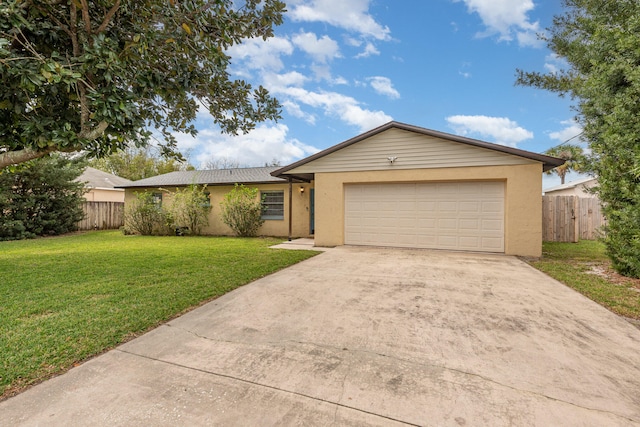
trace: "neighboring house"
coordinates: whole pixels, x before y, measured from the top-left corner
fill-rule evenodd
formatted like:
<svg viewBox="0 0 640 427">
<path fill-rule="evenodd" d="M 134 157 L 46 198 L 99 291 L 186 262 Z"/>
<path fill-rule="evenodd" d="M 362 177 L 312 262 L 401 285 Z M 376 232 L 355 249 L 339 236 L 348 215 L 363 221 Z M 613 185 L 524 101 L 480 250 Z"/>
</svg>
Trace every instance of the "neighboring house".
<svg viewBox="0 0 640 427">
<path fill-rule="evenodd" d="M 83 195 L 87 201 L 92 202 L 104 201 L 105 202 L 125 202 L 125 191 L 121 188 L 116 188 L 116 186 L 123 186 L 132 183 L 132 181 L 88 166 L 83 173 L 78 177 L 77 181 L 85 183 L 85 187 L 89 191 Z"/>
<path fill-rule="evenodd" d="M 589 190 L 597 185 L 597 178 L 591 177 L 587 177 L 581 179 L 575 180 L 571 182 L 545 189 L 543 194 L 546 196 L 577 196 L 583 198 L 597 198 L 597 194 L 590 192 Z"/>
<path fill-rule="evenodd" d="M 542 238 L 541 173 L 563 164 L 561 159 L 396 122 L 391 122 L 283 168 L 253 168 L 226 170 L 175 172 L 126 184 L 126 201 L 133 197 L 135 191 L 146 190 L 154 192 L 164 202 L 170 202 L 170 189 L 191 184 L 207 184 L 213 209 L 207 234 L 231 234 L 231 230 L 221 222 L 219 203 L 235 182 L 257 187 L 266 198 L 268 209 L 260 234 L 280 236 L 314 236 L 316 246 L 361 245 L 424 248 L 492 252 L 526 256 L 541 256 Z"/>
</svg>

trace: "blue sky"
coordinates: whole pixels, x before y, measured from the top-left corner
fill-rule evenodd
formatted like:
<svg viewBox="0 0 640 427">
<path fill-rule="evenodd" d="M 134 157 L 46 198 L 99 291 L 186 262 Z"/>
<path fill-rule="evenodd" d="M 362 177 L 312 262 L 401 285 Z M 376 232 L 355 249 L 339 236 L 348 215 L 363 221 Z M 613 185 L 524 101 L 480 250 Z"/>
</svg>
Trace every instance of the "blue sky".
<svg viewBox="0 0 640 427">
<path fill-rule="evenodd" d="M 247 166 L 260 166 L 274 159 L 287 164 L 348 139 L 391 120 L 538 152 L 559 144 L 580 133 L 568 100 L 544 91 L 514 86 L 516 69 L 550 71 L 564 66 L 535 36 L 550 26 L 553 16 L 562 12 L 559 1 L 523 0 L 290 0 L 284 24 L 275 28 L 275 37 L 268 40 L 248 40 L 230 49 L 232 77 L 245 79 L 255 85 L 264 85 L 283 104 L 282 121 L 262 123 L 251 133 L 234 137 L 221 134 L 205 112 L 198 115 L 196 126 L 200 132 L 197 138 L 178 134 L 179 148 L 188 154 L 192 164 L 201 167 L 207 162 L 221 159 Z M 554 177 L 544 177 L 544 188 L 560 183 Z"/>
</svg>

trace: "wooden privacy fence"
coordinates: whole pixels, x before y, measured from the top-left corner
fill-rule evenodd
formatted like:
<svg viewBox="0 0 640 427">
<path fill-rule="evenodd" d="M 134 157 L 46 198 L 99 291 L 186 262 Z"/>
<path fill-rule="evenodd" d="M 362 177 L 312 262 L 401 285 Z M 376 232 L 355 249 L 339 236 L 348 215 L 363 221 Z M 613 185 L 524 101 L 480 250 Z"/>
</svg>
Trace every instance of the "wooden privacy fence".
<svg viewBox="0 0 640 427">
<path fill-rule="evenodd" d="M 85 215 L 84 219 L 78 223 L 78 229 L 81 230 L 108 229 L 117 229 L 124 225 L 124 202 L 83 202 L 83 208 Z"/>
<path fill-rule="evenodd" d="M 543 196 L 543 241 L 566 242 L 577 242 L 581 239 L 586 240 L 594 240 L 601 236 L 603 226 L 606 226 L 606 220 L 602 214 L 600 202 L 598 198 L 582 198 L 575 196 Z"/>
</svg>

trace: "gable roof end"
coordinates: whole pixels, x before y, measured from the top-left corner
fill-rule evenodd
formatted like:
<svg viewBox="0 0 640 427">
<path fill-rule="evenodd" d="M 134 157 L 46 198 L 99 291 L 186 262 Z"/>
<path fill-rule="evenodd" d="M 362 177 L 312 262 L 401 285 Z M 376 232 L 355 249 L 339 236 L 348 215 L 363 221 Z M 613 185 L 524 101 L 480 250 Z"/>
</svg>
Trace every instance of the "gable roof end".
<svg viewBox="0 0 640 427">
<path fill-rule="evenodd" d="M 461 143 L 517 156 L 543 163 L 543 171 L 547 171 L 564 164 L 565 160 L 554 157 L 487 142 L 424 128 L 394 121 L 392 121 L 383 125 L 319 152 L 315 154 L 272 172 L 273 176 L 279 177 L 283 175 L 287 175 L 287 172 L 301 166 L 323 157 L 378 134 L 390 129 L 394 128 Z"/>
</svg>

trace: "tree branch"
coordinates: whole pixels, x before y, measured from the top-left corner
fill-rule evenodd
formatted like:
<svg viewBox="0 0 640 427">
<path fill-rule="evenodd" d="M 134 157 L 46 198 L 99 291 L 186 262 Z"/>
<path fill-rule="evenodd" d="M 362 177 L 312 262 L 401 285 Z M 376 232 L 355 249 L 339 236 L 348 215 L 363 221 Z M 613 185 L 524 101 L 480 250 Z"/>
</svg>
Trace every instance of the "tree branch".
<svg viewBox="0 0 640 427">
<path fill-rule="evenodd" d="M 43 157 L 54 151 L 56 151 L 56 147 L 49 147 L 44 150 L 35 150 L 31 148 L 26 148 L 21 150 L 15 151 L 9 151 L 0 153 L 0 171 L 6 167 L 15 164 L 19 164 L 31 160 Z"/>
<path fill-rule="evenodd" d="M 119 7 L 120 3 L 120 0 L 116 0 L 115 4 L 113 6 L 106 15 L 102 23 L 98 28 L 96 32 L 97 33 L 99 33 L 105 30 L 110 21 L 117 11 Z"/>
<path fill-rule="evenodd" d="M 83 139 L 94 140 L 101 136 L 104 133 L 108 126 L 108 123 L 105 121 L 101 121 L 94 129 L 86 131 L 85 129 L 78 134 L 78 138 Z"/>
<path fill-rule="evenodd" d="M 77 10 L 76 6 L 75 1 L 70 1 L 70 20 L 69 22 L 70 26 L 71 38 L 73 53 L 74 57 L 79 57 L 80 53 L 77 35 L 77 22 L 76 24 L 77 16 Z"/>
<path fill-rule="evenodd" d="M 38 150 L 28 147 L 21 150 L 13 151 L 0 152 L 0 171 L 6 167 L 15 164 L 19 164 L 31 160 L 40 158 L 57 151 L 62 152 L 75 152 L 83 149 L 79 146 L 60 147 L 54 146 L 49 146 L 43 149 Z M 87 132 L 82 132 L 78 134 L 78 138 L 83 139 L 94 140 L 101 136 L 108 127 L 108 122 L 102 121 L 93 129 Z"/>
<path fill-rule="evenodd" d="M 88 0 L 81 0 L 82 10 L 82 15 L 84 23 L 85 31 L 87 35 L 91 35 L 92 31 L 91 30 L 91 22 L 89 12 L 89 7 L 87 1 Z"/>
</svg>

